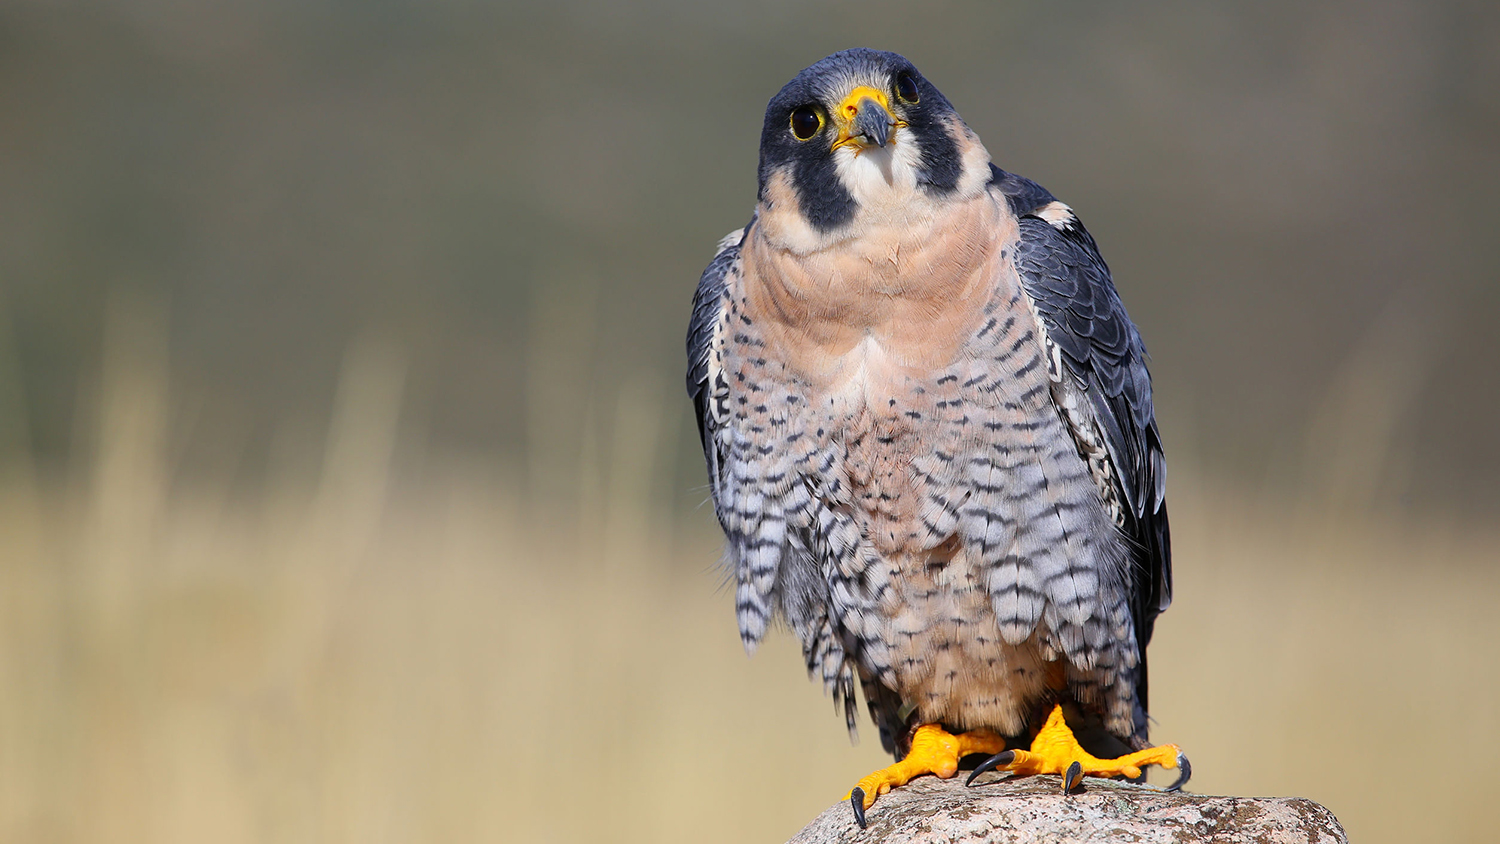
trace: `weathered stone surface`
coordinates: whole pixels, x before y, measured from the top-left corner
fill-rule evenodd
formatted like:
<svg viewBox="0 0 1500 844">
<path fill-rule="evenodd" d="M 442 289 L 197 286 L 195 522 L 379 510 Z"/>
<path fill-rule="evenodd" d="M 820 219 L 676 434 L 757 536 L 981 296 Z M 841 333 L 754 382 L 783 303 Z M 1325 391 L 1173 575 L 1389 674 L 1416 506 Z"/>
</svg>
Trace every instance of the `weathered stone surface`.
<svg viewBox="0 0 1500 844">
<path fill-rule="evenodd" d="M 963 774 L 948 781 L 926 776 L 881 797 L 867 814 L 868 829 L 859 829 L 847 802 L 833 805 L 793 838 L 789 844 L 831 844 L 835 842 L 880 842 L 884 844 L 986 842 L 1027 842 L 1031 844 L 1062 844 L 1066 842 L 1138 842 L 1142 844 L 1185 844 L 1189 842 L 1276 844 L 1347 844 L 1345 833 L 1334 815 L 1321 805 L 1302 798 L 1246 798 L 1163 792 L 1149 787 L 1109 780 L 1087 779 L 1081 792 L 1061 795 L 1057 776 L 1015 777 L 982 776 L 971 789 L 963 786 Z"/>
</svg>

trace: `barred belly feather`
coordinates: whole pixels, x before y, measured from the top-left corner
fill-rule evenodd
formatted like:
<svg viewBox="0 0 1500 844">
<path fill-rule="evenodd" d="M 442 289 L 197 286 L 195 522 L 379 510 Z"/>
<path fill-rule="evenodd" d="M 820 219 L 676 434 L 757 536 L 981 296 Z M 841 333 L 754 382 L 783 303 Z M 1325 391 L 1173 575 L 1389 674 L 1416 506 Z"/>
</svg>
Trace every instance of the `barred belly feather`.
<svg viewBox="0 0 1500 844">
<path fill-rule="evenodd" d="M 1106 705 L 1110 729 L 1129 735 L 1135 702 L 1128 693 L 1106 702 L 1104 691 L 1136 660 L 1126 591 L 1127 547 L 1056 404 L 1044 333 L 1017 277 L 1013 259 L 1016 228 L 995 196 L 984 195 L 968 220 L 1010 234 L 955 270 L 981 300 L 942 359 L 915 366 L 897 333 L 869 325 L 850 343 L 805 327 L 820 304 L 799 291 L 798 331 L 788 331 L 785 300 L 756 285 L 786 268 L 750 232 L 739 267 L 728 275 L 716 337 L 722 338 L 722 375 L 729 388 L 728 424 L 719 432 L 726 460 L 715 495 L 726 529 L 742 638 L 753 650 L 773 617 L 780 614 L 801 637 L 809 668 L 847 708 L 856 675 L 872 700 L 895 701 L 922 721 L 1019 733 L 1046 688 L 1046 664 L 1058 662 L 1079 701 Z M 845 321 L 863 306 L 855 301 L 829 306 Z M 744 263 L 758 263 L 755 283 L 747 283 Z M 847 276 L 863 269 L 857 260 L 837 268 Z M 850 299 L 888 294 L 853 290 Z M 876 723 L 892 721 L 896 713 L 880 711 Z M 882 723 L 882 733 L 899 731 L 900 723 Z"/>
</svg>

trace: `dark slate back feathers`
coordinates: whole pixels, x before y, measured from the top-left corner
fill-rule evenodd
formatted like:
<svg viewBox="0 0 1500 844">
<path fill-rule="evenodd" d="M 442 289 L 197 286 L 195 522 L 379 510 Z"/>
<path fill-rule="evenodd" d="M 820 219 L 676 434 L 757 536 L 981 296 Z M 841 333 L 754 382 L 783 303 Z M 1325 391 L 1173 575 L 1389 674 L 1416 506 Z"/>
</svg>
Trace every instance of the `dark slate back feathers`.
<svg viewBox="0 0 1500 844">
<path fill-rule="evenodd" d="M 1158 615 L 1171 601 L 1171 569 L 1169 527 L 1165 498 L 1165 459 L 1154 415 L 1145 346 L 1126 312 L 1092 236 L 1076 220 L 1061 229 L 1033 214 L 1056 199 L 1034 182 L 994 167 L 992 180 L 1019 219 L 1020 241 L 1015 259 L 1020 276 L 1068 370 L 1088 395 L 1115 469 L 1126 516 L 1123 530 L 1132 541 L 1131 606 L 1141 657 L 1139 677 L 1141 706 L 1146 707 L 1145 651 Z"/>
</svg>

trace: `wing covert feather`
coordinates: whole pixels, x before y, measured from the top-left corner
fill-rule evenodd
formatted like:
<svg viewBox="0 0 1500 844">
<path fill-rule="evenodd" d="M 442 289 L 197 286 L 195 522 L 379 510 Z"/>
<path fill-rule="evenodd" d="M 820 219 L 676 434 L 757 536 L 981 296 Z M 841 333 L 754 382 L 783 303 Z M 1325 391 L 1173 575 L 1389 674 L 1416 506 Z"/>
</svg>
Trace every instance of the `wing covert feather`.
<svg viewBox="0 0 1500 844">
<path fill-rule="evenodd" d="M 728 387 L 722 368 L 722 337 L 718 337 L 718 328 L 723 313 L 727 277 L 740 260 L 740 245 L 747 227 L 730 233 L 720 240 L 715 255 L 701 276 L 695 294 L 686 345 L 688 362 L 687 389 L 693 403 L 697 425 L 708 468 L 710 485 L 717 491 L 724 456 L 722 448 L 716 444 L 715 434 L 723 425 L 728 414 Z M 716 514 L 719 505 L 715 495 Z"/>
<path fill-rule="evenodd" d="M 1120 299 L 1093 238 L 1067 207 L 1034 182 L 994 168 L 994 183 L 1019 219 L 1020 237 L 1016 260 L 1022 283 L 1059 354 L 1065 370 L 1086 397 L 1114 469 L 1112 481 L 1123 505 L 1121 530 L 1133 541 L 1131 606 L 1143 661 L 1156 617 L 1171 601 L 1170 541 L 1165 496 L 1165 462 L 1154 414 L 1145 346 Z M 1141 671 L 1142 700 L 1144 706 L 1145 669 Z"/>
</svg>

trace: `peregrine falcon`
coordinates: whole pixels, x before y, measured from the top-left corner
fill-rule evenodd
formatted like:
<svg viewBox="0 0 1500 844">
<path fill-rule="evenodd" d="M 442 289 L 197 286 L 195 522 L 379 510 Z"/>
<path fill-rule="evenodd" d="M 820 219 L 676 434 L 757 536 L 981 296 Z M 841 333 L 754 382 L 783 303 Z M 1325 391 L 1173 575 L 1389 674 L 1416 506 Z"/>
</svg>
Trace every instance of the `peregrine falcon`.
<svg viewBox="0 0 1500 844">
<path fill-rule="evenodd" d="M 1000 169 L 950 103 L 907 59 L 894 53 L 855 48 L 831 55 L 798 74 L 768 103 L 760 143 L 758 200 L 749 224 L 723 239 L 697 287 L 688 339 L 688 377 L 745 648 L 752 653 L 775 619 L 798 635 L 810 674 L 821 681 L 855 733 L 857 683 L 886 749 L 900 761 L 861 780 L 848 796 L 860 825 L 877 796 L 921 773 L 953 776 L 963 755 L 985 754 L 983 769 L 1062 774 L 1066 791 L 1087 775 L 1139 777 L 1145 764 L 1188 770 L 1177 746 L 1147 747 L 1147 647 L 1155 619 L 1170 603 L 1171 575 L 1163 457 L 1143 347 L 1093 239 L 1070 208 L 1032 181 Z"/>
</svg>

